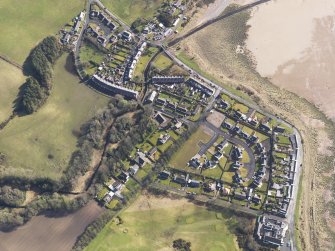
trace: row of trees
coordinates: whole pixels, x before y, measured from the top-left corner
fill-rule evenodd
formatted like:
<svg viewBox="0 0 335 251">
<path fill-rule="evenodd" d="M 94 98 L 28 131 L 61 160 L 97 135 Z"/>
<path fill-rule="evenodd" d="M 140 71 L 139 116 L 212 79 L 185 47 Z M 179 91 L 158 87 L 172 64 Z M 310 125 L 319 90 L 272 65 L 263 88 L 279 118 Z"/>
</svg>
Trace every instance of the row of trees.
<svg viewBox="0 0 335 251">
<path fill-rule="evenodd" d="M 25 73 L 29 76 L 20 91 L 20 102 L 18 106 L 18 110 L 23 113 L 30 114 L 36 111 L 40 107 L 44 104 L 50 92 L 52 85 L 53 66 L 57 59 L 61 55 L 62 49 L 60 44 L 54 36 L 50 36 L 42 40 L 31 52 L 24 64 L 24 69 Z"/>
</svg>

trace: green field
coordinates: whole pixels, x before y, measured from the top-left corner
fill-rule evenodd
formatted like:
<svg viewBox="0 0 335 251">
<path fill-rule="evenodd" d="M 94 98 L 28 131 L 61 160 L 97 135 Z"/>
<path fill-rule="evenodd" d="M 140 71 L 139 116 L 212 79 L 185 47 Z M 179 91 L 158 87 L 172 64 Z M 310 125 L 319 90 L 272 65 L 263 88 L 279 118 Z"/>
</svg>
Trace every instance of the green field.
<svg viewBox="0 0 335 251">
<path fill-rule="evenodd" d="M 207 251 L 239 250 L 237 245 L 236 238 L 230 231 L 227 226 L 231 220 L 221 213 L 210 211 L 203 207 L 200 207 L 190 203 L 163 199 L 164 200 L 155 199 L 154 208 L 147 209 L 139 208 L 137 204 L 141 203 L 137 202 L 120 215 L 123 223 L 118 225 L 113 221 L 109 222 L 104 228 L 85 250 L 88 251 L 103 251 L 107 250 L 124 251 L 132 250 L 141 251 L 153 251 L 160 250 L 173 251 L 172 244 L 175 239 L 181 238 L 191 242 L 191 251 L 198 251 L 209 250 Z M 164 206 L 155 206 L 158 202 L 163 204 L 164 201 Z"/>
<path fill-rule="evenodd" d="M 203 127 L 201 127 L 197 129 L 197 130 L 171 158 L 170 165 L 175 167 L 178 168 L 186 166 L 186 165 L 191 158 L 196 154 L 197 154 L 200 149 L 199 143 L 201 142 L 206 143 L 211 139 L 211 135 L 205 132 Z"/>
<path fill-rule="evenodd" d="M 0 152 L 2 152 L 8 157 L 6 168 L 2 169 L 1 176 L 11 174 L 19 176 L 22 175 L 30 177 L 42 177 L 59 178 L 67 164 L 72 153 L 76 148 L 77 138 L 73 135 L 73 131 L 78 130 L 83 123 L 92 117 L 101 108 L 107 104 L 108 98 L 98 94 L 82 84 L 79 84 L 77 76 L 67 71 L 65 67 L 67 55 L 63 55 L 58 61 L 55 66 L 54 84 L 51 95 L 41 109 L 31 115 L 16 118 L 9 123 L 0 133 Z"/>
<path fill-rule="evenodd" d="M 158 50 L 156 47 L 150 47 L 146 49 L 142 55 L 139 59 L 134 71 L 134 77 L 133 75 L 134 80 L 139 81 L 144 81 L 144 73 L 147 66 L 149 62 L 154 55 Z"/>
<path fill-rule="evenodd" d="M 80 61 L 82 64 L 86 73 L 89 75 L 93 75 L 97 70 L 99 65 L 103 62 L 105 55 L 103 52 L 99 51 L 99 49 L 93 44 L 89 42 L 85 42 L 80 49 Z"/>
<path fill-rule="evenodd" d="M 162 53 L 154 60 L 153 65 L 160 70 L 164 70 L 164 69 L 168 68 L 173 65 L 173 61 L 169 58 L 163 54 Z"/>
<path fill-rule="evenodd" d="M 32 48 L 41 40 L 48 35 L 55 34 L 64 24 L 68 22 L 84 8 L 84 0 L 56 0 L 40 0 L 36 1 L 26 0 L 0 0 L 0 29 L 1 33 L 0 46 L 0 53 L 5 55 L 21 64 L 23 63 Z"/>
<path fill-rule="evenodd" d="M 102 3 L 114 14 L 120 18 L 129 25 L 131 25 L 133 21 L 140 17 L 145 18 L 150 18 L 154 16 L 157 10 L 162 4 L 163 0 L 102 0 Z"/>
<path fill-rule="evenodd" d="M 13 103 L 17 96 L 19 91 L 19 87 L 25 82 L 25 78 L 20 70 L 15 67 L 4 61 L 0 60 L 0 123 L 7 119 L 11 114 L 13 110 Z"/>
</svg>

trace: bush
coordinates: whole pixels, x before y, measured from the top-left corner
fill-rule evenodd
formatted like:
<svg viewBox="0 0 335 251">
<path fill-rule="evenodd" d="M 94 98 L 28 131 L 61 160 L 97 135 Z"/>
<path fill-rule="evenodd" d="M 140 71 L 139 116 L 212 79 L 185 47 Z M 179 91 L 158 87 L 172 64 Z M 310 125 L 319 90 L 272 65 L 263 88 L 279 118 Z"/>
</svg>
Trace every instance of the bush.
<svg viewBox="0 0 335 251">
<path fill-rule="evenodd" d="M 21 206 L 25 200 L 25 192 L 15 188 L 13 188 L 9 186 L 3 186 L 5 187 L 0 187 L 0 203 L 5 206 L 15 207 L 17 206 Z"/>
<path fill-rule="evenodd" d="M 191 251 L 191 242 L 188 242 L 182 239 L 178 239 L 173 241 L 173 247 L 175 250 L 182 251 Z"/>
</svg>

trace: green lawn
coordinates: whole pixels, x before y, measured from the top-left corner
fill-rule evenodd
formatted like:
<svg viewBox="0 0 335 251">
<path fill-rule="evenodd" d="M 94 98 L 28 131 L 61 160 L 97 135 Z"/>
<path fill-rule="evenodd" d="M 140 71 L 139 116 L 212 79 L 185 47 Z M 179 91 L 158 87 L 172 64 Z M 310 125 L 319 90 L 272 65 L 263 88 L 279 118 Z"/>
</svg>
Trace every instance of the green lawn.
<svg viewBox="0 0 335 251">
<path fill-rule="evenodd" d="M 54 75 L 54 84 L 51 95 L 41 109 L 31 115 L 16 118 L 9 123 L 4 129 L 0 131 L 0 151 L 7 155 L 8 161 L 6 168 L 2 171 L 1 176 L 10 174 L 19 176 L 59 178 L 67 164 L 73 151 L 76 149 L 77 138 L 73 134 L 73 130 L 79 130 L 80 126 L 94 115 L 101 108 L 107 104 L 108 98 L 99 94 L 82 84 L 79 84 L 77 76 L 72 74 L 65 69 L 67 55 L 63 55 L 58 61 L 55 66 Z"/>
<path fill-rule="evenodd" d="M 143 81 L 144 79 L 144 72 L 150 60 L 153 56 L 158 50 L 156 47 L 150 47 L 146 49 L 140 58 L 135 68 L 134 73 L 134 77 L 133 75 L 134 80 L 139 81 Z"/>
<path fill-rule="evenodd" d="M 217 251 L 228 250 L 230 251 L 239 250 L 237 245 L 236 238 L 230 231 L 228 227 L 230 219 L 222 213 L 212 211 L 208 211 L 205 207 L 200 207 L 190 203 L 182 203 L 172 200 L 163 200 L 155 199 L 153 208 L 145 208 L 139 207 L 137 202 L 120 215 L 123 223 L 117 225 L 117 220 L 109 222 L 85 250 L 88 251 L 105 251 L 109 250 L 122 251 L 134 250 L 139 251 L 151 251 L 162 250 L 173 251 L 172 244 L 175 239 L 181 238 L 191 242 L 191 247 L 192 251 L 200 251 L 204 250 Z M 151 202 L 146 200 L 145 204 Z M 138 200 L 142 202 L 141 197 Z"/>
<path fill-rule="evenodd" d="M 114 14 L 120 18 L 129 25 L 139 17 L 146 18 L 150 18 L 154 16 L 157 10 L 162 4 L 163 0 L 102 0 L 103 4 Z"/>
<path fill-rule="evenodd" d="M 83 66 L 86 73 L 90 75 L 92 75 L 96 72 L 99 65 L 103 62 L 105 55 L 105 54 L 100 51 L 99 50 L 96 46 L 89 42 L 85 42 L 80 49 L 80 60 Z"/>
<path fill-rule="evenodd" d="M 291 143 L 289 139 L 289 137 L 279 135 L 279 136 L 276 137 L 278 141 L 277 141 L 279 144 L 290 145 Z"/>
<path fill-rule="evenodd" d="M 246 106 L 246 105 L 239 103 L 235 103 L 232 108 L 237 111 L 241 111 L 240 112 L 245 114 L 249 111 L 249 107 Z"/>
<path fill-rule="evenodd" d="M 196 154 L 197 154 L 200 149 L 199 143 L 201 140 L 204 144 L 210 140 L 211 136 L 205 132 L 203 127 L 199 127 L 197 130 L 184 144 L 172 157 L 171 162 L 170 160 L 170 165 L 176 167 L 176 168 L 180 167 L 184 167 L 191 158 Z"/>
<path fill-rule="evenodd" d="M 159 70 L 163 70 L 169 67 L 173 64 L 173 60 L 172 62 L 171 59 L 166 56 L 165 55 L 161 53 L 154 61 L 153 65 L 159 69 Z"/>
<path fill-rule="evenodd" d="M 21 64 L 23 63 L 32 48 L 41 40 L 48 35 L 55 34 L 60 29 L 83 9 L 85 1 L 81 0 L 56 0 L 40 0 L 36 1 L 26 0 L 0 0 L 0 28 L 1 32 L 0 47 L 0 53 L 5 55 Z"/>
<path fill-rule="evenodd" d="M 17 96 L 19 91 L 19 87 L 25 82 L 25 78 L 20 70 L 15 67 L 4 61 L 0 60 L 0 123 L 7 119 L 11 114 L 13 110 L 13 103 Z"/>
</svg>

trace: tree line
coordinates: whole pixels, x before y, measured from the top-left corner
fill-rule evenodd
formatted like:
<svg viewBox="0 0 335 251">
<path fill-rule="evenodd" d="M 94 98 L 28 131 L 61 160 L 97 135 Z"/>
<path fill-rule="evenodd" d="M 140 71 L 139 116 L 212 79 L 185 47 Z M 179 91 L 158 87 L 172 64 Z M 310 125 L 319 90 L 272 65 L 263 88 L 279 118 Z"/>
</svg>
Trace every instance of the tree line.
<svg viewBox="0 0 335 251">
<path fill-rule="evenodd" d="M 25 74 L 29 75 L 26 81 L 20 89 L 20 97 L 19 102 L 17 106 L 17 112 L 25 113 L 26 114 L 30 114 L 34 112 L 44 104 L 46 100 L 50 93 L 52 86 L 53 66 L 62 53 L 62 48 L 56 37 L 50 36 L 42 40 L 30 53 L 28 57 L 24 63 L 24 70 Z"/>
</svg>

